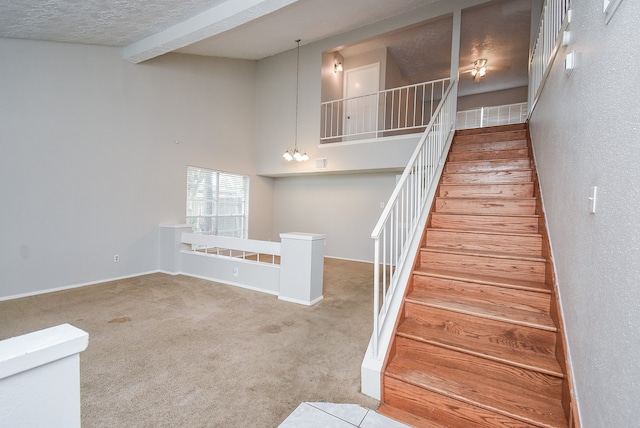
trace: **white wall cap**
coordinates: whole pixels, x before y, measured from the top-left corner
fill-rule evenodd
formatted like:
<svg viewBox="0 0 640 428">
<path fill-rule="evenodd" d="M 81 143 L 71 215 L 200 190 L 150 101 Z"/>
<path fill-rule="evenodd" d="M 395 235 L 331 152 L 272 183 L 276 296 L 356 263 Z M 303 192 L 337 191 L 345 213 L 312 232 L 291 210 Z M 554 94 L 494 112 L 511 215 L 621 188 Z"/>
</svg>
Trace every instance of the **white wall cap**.
<svg viewBox="0 0 640 428">
<path fill-rule="evenodd" d="M 64 324 L 0 341 L 0 380 L 14 375 L 84 351 L 88 345 L 88 333 L 68 324 Z"/>
<path fill-rule="evenodd" d="M 307 240 L 321 240 L 326 238 L 326 235 L 322 234 L 318 234 L 298 232 L 290 232 L 286 233 L 281 233 L 280 236 L 281 239 L 286 239 Z"/>
</svg>

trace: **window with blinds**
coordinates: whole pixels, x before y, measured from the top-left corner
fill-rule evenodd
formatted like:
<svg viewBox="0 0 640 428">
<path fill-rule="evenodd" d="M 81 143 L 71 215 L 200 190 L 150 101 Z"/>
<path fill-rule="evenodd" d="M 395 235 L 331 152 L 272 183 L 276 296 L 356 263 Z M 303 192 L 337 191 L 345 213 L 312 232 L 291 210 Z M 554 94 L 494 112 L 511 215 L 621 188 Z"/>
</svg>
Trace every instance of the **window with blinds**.
<svg viewBox="0 0 640 428">
<path fill-rule="evenodd" d="M 241 238 L 248 238 L 248 213 L 249 177 L 241 175 L 187 166 L 187 190 L 186 213 L 187 223 L 194 226 L 194 233 L 198 233 Z"/>
</svg>

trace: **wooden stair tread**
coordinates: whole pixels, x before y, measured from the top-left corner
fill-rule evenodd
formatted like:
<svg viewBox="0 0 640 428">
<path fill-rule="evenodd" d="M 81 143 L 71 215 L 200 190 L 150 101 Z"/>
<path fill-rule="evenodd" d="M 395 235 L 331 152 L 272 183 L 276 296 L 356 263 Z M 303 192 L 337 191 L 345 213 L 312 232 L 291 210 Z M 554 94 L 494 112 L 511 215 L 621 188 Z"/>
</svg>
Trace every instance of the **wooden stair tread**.
<svg viewBox="0 0 640 428">
<path fill-rule="evenodd" d="M 536 394 L 536 392 L 507 382 L 501 382 L 494 379 L 487 379 L 480 374 L 471 372 L 462 367 L 448 367 L 421 362 L 417 362 L 403 357 L 397 357 L 392 360 L 385 372 L 386 376 L 392 377 L 422 388 L 427 389 L 463 402 L 508 416 L 536 426 L 551 427 L 566 427 L 567 424 L 560 400 Z"/>
<path fill-rule="evenodd" d="M 520 182 L 516 183 L 460 183 L 448 184 L 442 183 L 437 194 L 441 197 L 474 198 L 529 198 L 533 197 L 534 187 L 534 182 Z"/>
<path fill-rule="evenodd" d="M 535 214 L 536 210 L 536 201 L 535 197 L 441 197 L 437 196 L 435 207 L 437 213 L 475 214 L 476 215 L 503 215 L 501 216 L 530 215 Z"/>
<path fill-rule="evenodd" d="M 528 157 L 528 149 L 497 149 L 495 150 L 489 150 L 463 151 L 451 152 L 448 157 L 448 161 L 454 162 L 470 160 L 483 160 L 506 159 L 519 159 Z"/>
<path fill-rule="evenodd" d="M 444 425 L 442 425 L 396 407 L 382 403 L 375 412 L 410 426 L 424 428 L 448 428 Z"/>
<path fill-rule="evenodd" d="M 466 353 L 490 360 L 515 366 L 562 378 L 563 373 L 554 355 L 543 354 L 493 343 L 479 341 L 470 343 L 468 338 L 459 336 L 442 329 L 430 327 L 407 317 L 398 327 L 396 334 L 407 338 Z"/>
<path fill-rule="evenodd" d="M 492 183 L 499 184 L 530 182 L 533 175 L 533 170 L 529 168 L 523 168 L 525 169 L 511 170 L 489 171 L 462 172 L 443 172 L 442 177 L 442 183 L 447 185 L 452 184 L 472 184 L 476 183 L 481 184 L 488 184 Z"/>
<path fill-rule="evenodd" d="M 489 235 L 501 236 L 520 237 L 542 237 L 541 233 L 528 233 L 508 232 L 504 232 L 493 230 L 476 230 L 468 229 L 470 230 L 459 229 L 439 228 L 435 228 L 431 227 L 427 229 L 431 229 L 444 232 L 461 233 Z"/>
<path fill-rule="evenodd" d="M 488 130 L 487 132 L 472 134 L 457 133 L 454 139 L 455 143 L 462 144 L 472 142 L 481 142 L 488 141 L 486 142 L 502 141 L 517 140 L 525 138 L 526 140 L 526 130 L 522 129 L 518 130 L 507 130 L 496 129 L 492 130 Z"/>
<path fill-rule="evenodd" d="M 448 279 L 492 285 L 508 288 L 521 289 L 549 294 L 552 292 L 547 285 L 543 282 L 511 279 L 507 279 L 500 277 L 478 274 L 464 273 L 434 269 L 430 269 L 422 267 L 419 267 L 412 272 L 419 275 L 433 276 Z"/>
<path fill-rule="evenodd" d="M 461 136 L 466 135 L 483 134 L 496 132 L 509 131 L 526 130 L 528 124 L 524 123 L 515 123 L 517 124 L 502 125 L 498 125 L 482 127 L 462 129 L 456 131 L 456 135 Z"/>
<path fill-rule="evenodd" d="M 426 252 L 432 252 L 454 254 L 461 255 L 507 259 L 528 261 L 535 262 L 546 262 L 545 258 L 541 256 L 537 256 L 522 254 L 505 253 L 499 252 L 479 251 L 475 250 L 455 249 L 449 248 L 428 246 L 426 247 L 422 246 L 421 251 Z"/>
<path fill-rule="evenodd" d="M 474 231 L 491 231 L 495 230 L 506 231 L 512 231 L 520 233 L 527 233 L 538 234 L 539 215 L 535 214 L 502 215 L 498 214 L 477 214 L 432 212 L 431 217 L 431 227 L 439 229 L 441 228 Z"/>
<path fill-rule="evenodd" d="M 528 149 L 528 142 L 526 138 L 514 138 L 509 140 L 497 141 L 470 141 L 464 142 L 459 139 L 452 142 L 450 153 L 458 153 L 468 151 L 486 151 L 507 150 Z"/>
<path fill-rule="evenodd" d="M 498 305 L 488 300 L 482 301 L 475 299 L 468 299 L 464 294 L 455 298 L 444 296 L 439 296 L 428 290 L 417 290 L 413 289 L 405 300 L 418 304 L 434 307 L 505 322 L 556 332 L 557 329 L 549 314 Z"/>
</svg>

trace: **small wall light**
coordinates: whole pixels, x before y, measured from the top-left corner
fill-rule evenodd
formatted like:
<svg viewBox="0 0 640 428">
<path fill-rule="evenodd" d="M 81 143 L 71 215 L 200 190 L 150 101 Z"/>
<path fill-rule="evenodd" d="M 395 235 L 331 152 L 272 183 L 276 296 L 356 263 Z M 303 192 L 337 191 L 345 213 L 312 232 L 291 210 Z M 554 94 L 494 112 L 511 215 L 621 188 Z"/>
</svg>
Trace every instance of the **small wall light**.
<svg viewBox="0 0 640 428">
<path fill-rule="evenodd" d="M 486 76 L 487 68 L 487 60 L 485 59 L 477 59 L 474 63 L 474 67 L 471 71 L 471 74 L 476 82 L 478 82 L 483 78 Z"/>
<path fill-rule="evenodd" d="M 343 66 L 341 62 L 335 62 L 334 65 L 334 73 L 342 72 L 343 70 Z"/>
</svg>

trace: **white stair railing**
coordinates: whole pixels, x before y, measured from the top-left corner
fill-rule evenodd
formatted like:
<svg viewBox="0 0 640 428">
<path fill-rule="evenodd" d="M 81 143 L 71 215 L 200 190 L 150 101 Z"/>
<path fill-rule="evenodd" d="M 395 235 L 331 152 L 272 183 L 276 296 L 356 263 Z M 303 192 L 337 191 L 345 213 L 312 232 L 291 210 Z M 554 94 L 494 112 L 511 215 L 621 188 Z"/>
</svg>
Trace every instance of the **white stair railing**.
<svg viewBox="0 0 640 428">
<path fill-rule="evenodd" d="M 480 107 L 468 110 L 457 111 L 456 129 L 464 129 L 504 125 L 520 123 L 526 122 L 528 114 L 528 104 L 525 102 L 504 105 L 485 107 Z"/>
<path fill-rule="evenodd" d="M 387 136 L 391 133 L 412 132 L 422 132 L 430 122 L 440 102 L 451 79 L 446 78 L 389 89 L 366 95 L 329 101 L 321 103 L 321 142 L 333 142 L 342 141 L 343 137 L 366 138 L 377 138 Z"/>
<path fill-rule="evenodd" d="M 546 0 L 543 7 L 537 39 L 532 51 L 529 62 L 529 114 L 531 114 L 536 103 L 561 44 L 562 38 L 562 33 L 567 29 L 570 19 L 570 0 Z"/>
<path fill-rule="evenodd" d="M 439 177 L 455 128 L 455 109 L 457 93 L 457 82 L 453 82 L 447 89 L 409 162 L 397 184 L 371 236 L 374 241 L 374 331 L 372 336 L 373 358 L 379 358 L 379 342 L 382 329 L 389 310 L 390 303 L 399 283 L 399 279 L 408 255 L 410 244 L 418 230 L 419 224 L 427 205 L 431 204 Z"/>
</svg>

